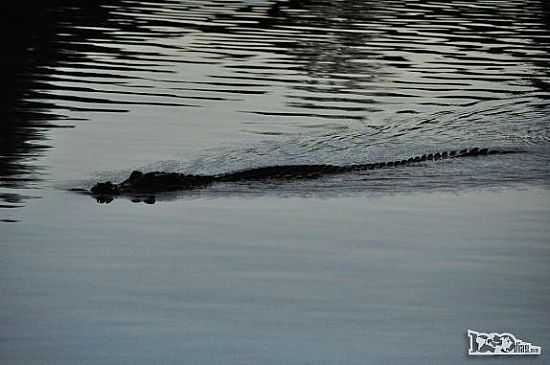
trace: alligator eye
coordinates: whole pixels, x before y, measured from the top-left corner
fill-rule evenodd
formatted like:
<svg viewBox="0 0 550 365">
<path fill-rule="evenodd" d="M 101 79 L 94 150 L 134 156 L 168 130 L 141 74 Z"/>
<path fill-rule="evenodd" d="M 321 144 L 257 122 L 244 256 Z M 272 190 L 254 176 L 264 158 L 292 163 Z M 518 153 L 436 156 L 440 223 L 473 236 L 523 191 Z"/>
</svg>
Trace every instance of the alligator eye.
<svg viewBox="0 0 550 365">
<path fill-rule="evenodd" d="M 143 177 L 143 173 L 141 171 L 135 170 L 130 174 L 128 181 L 129 180 L 135 180 L 140 178 Z"/>
</svg>

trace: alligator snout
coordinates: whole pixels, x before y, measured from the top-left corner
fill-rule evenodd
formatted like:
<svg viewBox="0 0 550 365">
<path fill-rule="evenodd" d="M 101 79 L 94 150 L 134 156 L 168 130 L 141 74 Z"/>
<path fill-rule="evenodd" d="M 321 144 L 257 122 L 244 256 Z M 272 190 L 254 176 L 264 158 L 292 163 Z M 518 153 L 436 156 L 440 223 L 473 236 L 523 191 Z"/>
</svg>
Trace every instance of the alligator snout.
<svg viewBox="0 0 550 365">
<path fill-rule="evenodd" d="M 94 185 L 91 189 L 91 193 L 98 196 L 105 195 L 119 195 L 120 193 L 118 185 L 108 181 L 109 182 L 98 183 Z"/>
</svg>

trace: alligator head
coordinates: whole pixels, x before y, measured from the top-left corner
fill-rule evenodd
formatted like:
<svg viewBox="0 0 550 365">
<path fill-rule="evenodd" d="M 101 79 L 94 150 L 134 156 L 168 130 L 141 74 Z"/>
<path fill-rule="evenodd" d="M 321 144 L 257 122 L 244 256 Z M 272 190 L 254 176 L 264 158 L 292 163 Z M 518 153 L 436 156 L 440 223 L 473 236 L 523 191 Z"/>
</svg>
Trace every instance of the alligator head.
<svg viewBox="0 0 550 365">
<path fill-rule="evenodd" d="M 110 202 L 114 197 L 122 194 L 130 196 L 145 196 L 157 193 L 181 190 L 189 190 L 206 186 L 212 183 L 216 178 L 212 176 L 192 175 L 175 173 L 155 172 L 144 173 L 140 171 L 133 171 L 127 179 L 118 184 L 113 183 L 110 181 L 97 183 L 92 187 L 90 191 L 96 198 L 100 202 Z"/>
</svg>

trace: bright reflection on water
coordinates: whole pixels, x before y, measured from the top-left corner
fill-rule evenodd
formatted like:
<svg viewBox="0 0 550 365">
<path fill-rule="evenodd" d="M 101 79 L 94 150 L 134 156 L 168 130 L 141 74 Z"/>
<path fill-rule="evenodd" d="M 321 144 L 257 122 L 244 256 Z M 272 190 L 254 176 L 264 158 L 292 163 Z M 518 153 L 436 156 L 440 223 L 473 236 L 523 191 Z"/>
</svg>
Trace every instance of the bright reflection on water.
<svg viewBox="0 0 550 365">
<path fill-rule="evenodd" d="M 465 358 L 465 330 L 508 331 L 550 349 L 548 246 L 550 134 L 550 4 L 544 0 L 430 1 L 283 0 L 278 9 L 268 0 L 203 1 L 59 0 L 53 5 L 18 3 L 6 6 L 10 42 L 3 48 L 0 147 L 0 305 L 0 363 L 139 363 L 291 363 L 475 363 Z M 205 190 L 161 196 L 155 206 L 118 201 L 105 207 L 67 189 L 89 187 L 99 179 L 123 180 L 133 168 L 208 174 L 276 164 L 322 163 L 347 164 L 402 158 L 422 153 L 478 146 L 526 150 L 524 154 L 446 161 L 301 182 L 215 185 Z M 542 363 L 543 357 L 522 362 Z"/>
</svg>

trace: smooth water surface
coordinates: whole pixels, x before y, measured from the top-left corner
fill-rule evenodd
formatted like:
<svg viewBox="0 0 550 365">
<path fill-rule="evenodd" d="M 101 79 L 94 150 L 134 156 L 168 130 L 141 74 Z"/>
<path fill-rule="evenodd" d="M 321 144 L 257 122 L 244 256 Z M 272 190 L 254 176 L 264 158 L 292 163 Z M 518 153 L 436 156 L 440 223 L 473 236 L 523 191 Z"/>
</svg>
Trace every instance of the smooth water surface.
<svg viewBox="0 0 550 365">
<path fill-rule="evenodd" d="M 550 348 L 549 289 L 550 147 L 550 7 L 543 0 L 491 1 L 287 1 L 277 9 L 272 1 L 58 1 L 46 5 L 19 3 L 5 6 L 10 39 L 3 51 L 0 150 L 0 362 L 9 364 L 140 363 L 255 364 L 482 363 L 466 356 L 466 330 L 507 331 L 543 347 L 542 357 L 519 359 L 525 363 L 545 363 L 544 350 Z M 221 184 L 202 190 L 157 196 L 154 206 L 121 199 L 105 206 L 70 189 L 87 189 L 100 179 L 122 180 L 134 169 L 210 174 L 277 164 L 327 163 L 340 165 L 403 158 L 422 153 L 478 146 L 526 151 L 521 154 L 446 161 L 296 182 Z"/>
</svg>

